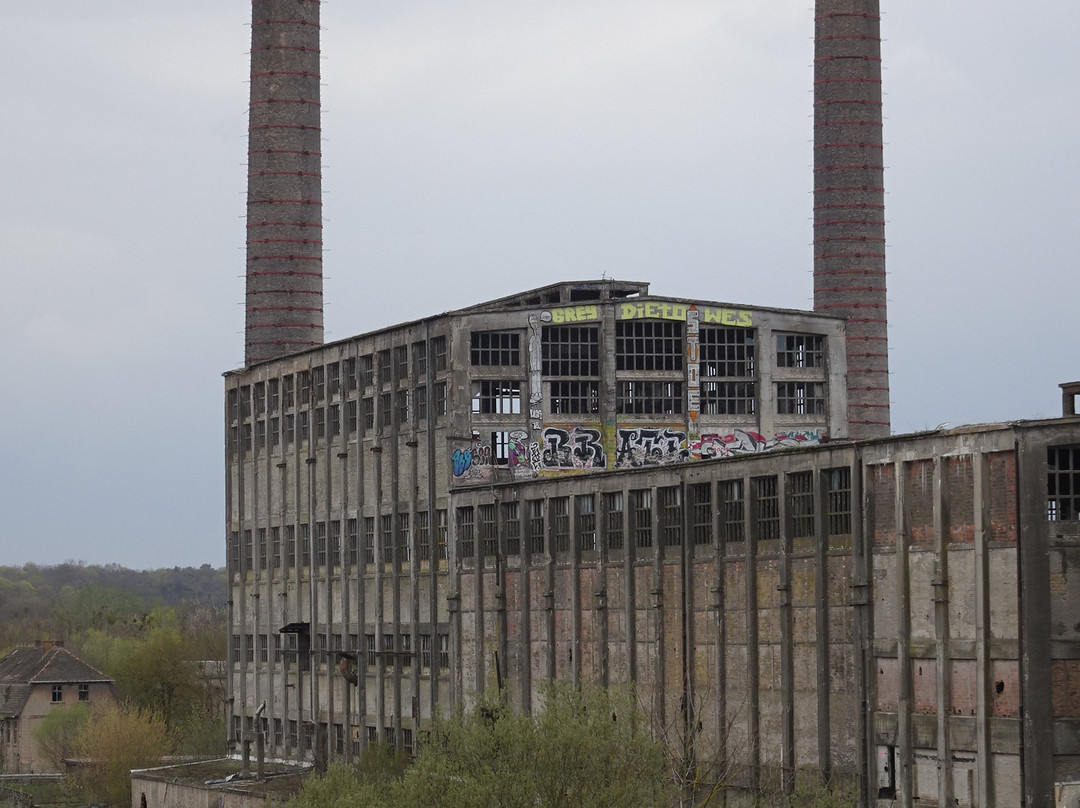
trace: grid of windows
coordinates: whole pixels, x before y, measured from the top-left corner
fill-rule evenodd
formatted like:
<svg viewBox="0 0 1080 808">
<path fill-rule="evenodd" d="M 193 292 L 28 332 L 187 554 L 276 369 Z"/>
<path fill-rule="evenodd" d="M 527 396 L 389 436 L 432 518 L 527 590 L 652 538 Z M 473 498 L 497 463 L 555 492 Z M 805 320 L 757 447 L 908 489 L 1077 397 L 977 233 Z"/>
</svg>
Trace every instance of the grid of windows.
<svg viewBox="0 0 1080 808">
<path fill-rule="evenodd" d="M 587 414 L 599 412 L 599 382 L 594 380 L 562 380 L 550 382 L 548 386 L 548 399 L 550 412 L 557 415 L 566 414 Z"/>
<path fill-rule="evenodd" d="M 555 553 L 564 553 L 570 550 L 569 511 L 569 497 L 555 497 L 550 500 L 551 512 L 550 526 L 551 534 L 550 546 Z"/>
<path fill-rule="evenodd" d="M 599 329 L 595 326 L 544 326 L 541 333 L 542 369 L 543 376 L 570 377 L 592 377 L 599 376 Z"/>
<path fill-rule="evenodd" d="M 1070 521 L 1080 519 L 1080 446 L 1050 446 L 1047 451 L 1048 470 L 1047 483 L 1047 518 L 1051 521 Z"/>
<path fill-rule="evenodd" d="M 593 494 L 585 494 L 576 496 L 576 516 L 577 520 L 576 529 L 577 541 L 579 549 L 584 552 L 596 551 L 596 524 L 595 501 Z"/>
<path fill-rule="evenodd" d="M 624 545 L 623 510 L 623 493 L 619 491 L 603 493 L 604 515 L 604 529 L 607 547 L 611 550 L 622 550 Z"/>
<path fill-rule="evenodd" d="M 827 470 L 823 473 L 825 484 L 826 529 L 829 536 L 851 534 L 851 485 L 850 468 L 844 467 Z"/>
<path fill-rule="evenodd" d="M 813 473 L 808 471 L 788 474 L 788 489 L 792 538 L 808 538 L 813 536 L 815 532 L 814 520 L 815 521 Z"/>
<path fill-rule="evenodd" d="M 756 382 L 736 382 L 702 381 L 700 387 L 701 412 L 706 415 L 754 415 L 756 411 Z"/>
<path fill-rule="evenodd" d="M 478 512 L 479 530 L 479 536 L 484 557 L 495 557 L 498 553 L 498 538 L 496 528 L 496 508 L 494 504 L 484 504 L 479 506 Z"/>
<path fill-rule="evenodd" d="M 689 512 L 689 526 L 691 541 L 694 545 L 704 545 L 712 543 L 712 504 L 711 499 L 712 491 L 711 484 L 707 483 L 700 483 L 687 486 L 687 493 Z"/>
<path fill-rule="evenodd" d="M 777 477 L 773 476 L 754 478 L 755 513 L 757 529 L 756 537 L 760 541 L 776 539 L 780 538 L 779 499 Z"/>
<path fill-rule="evenodd" d="M 658 489 L 657 494 L 659 509 L 659 523 L 661 544 L 665 547 L 682 545 L 682 490 L 677 485 Z"/>
<path fill-rule="evenodd" d="M 544 552 L 544 500 L 531 500 L 527 502 L 528 513 L 529 553 L 534 554 L 540 554 Z"/>
<path fill-rule="evenodd" d="M 811 415 L 823 415 L 825 411 L 825 384 L 820 382 L 781 382 L 776 385 L 776 405 L 778 414 Z"/>
<path fill-rule="evenodd" d="M 648 415 L 653 414 L 682 414 L 684 405 L 683 383 L 679 381 L 647 380 L 621 380 L 617 386 L 617 413 L 622 414 Z"/>
<path fill-rule="evenodd" d="M 474 524 L 474 512 L 472 507 L 459 507 L 457 512 L 458 556 L 462 558 L 473 558 L 475 551 Z"/>
<path fill-rule="evenodd" d="M 700 370 L 702 378 L 713 377 L 726 377 L 753 378 L 755 374 L 755 334 L 754 329 L 702 327 L 700 333 Z"/>
<path fill-rule="evenodd" d="M 507 555 L 519 555 L 521 551 L 521 534 L 520 511 L 518 502 L 503 502 L 502 507 L 502 532 L 505 538 L 505 550 Z"/>
<path fill-rule="evenodd" d="M 631 528 L 634 540 L 634 546 L 638 548 L 647 548 L 653 545 L 652 525 L 652 493 L 650 489 L 630 490 Z"/>
<path fill-rule="evenodd" d="M 516 332 L 483 331 L 485 332 L 472 332 L 470 336 L 470 358 L 473 366 L 515 366 L 520 365 L 520 334 Z"/>
<path fill-rule="evenodd" d="M 684 338 L 685 323 L 671 321 L 628 320 L 616 322 L 616 368 L 620 371 L 682 371 L 686 349 Z"/>
<path fill-rule="evenodd" d="M 520 414 L 522 410 L 522 382 L 514 380 L 479 380 L 472 383 L 472 414 Z"/>
<path fill-rule="evenodd" d="M 780 368 L 824 368 L 824 346 L 825 340 L 823 335 L 782 333 L 776 333 L 776 365 Z"/>
</svg>

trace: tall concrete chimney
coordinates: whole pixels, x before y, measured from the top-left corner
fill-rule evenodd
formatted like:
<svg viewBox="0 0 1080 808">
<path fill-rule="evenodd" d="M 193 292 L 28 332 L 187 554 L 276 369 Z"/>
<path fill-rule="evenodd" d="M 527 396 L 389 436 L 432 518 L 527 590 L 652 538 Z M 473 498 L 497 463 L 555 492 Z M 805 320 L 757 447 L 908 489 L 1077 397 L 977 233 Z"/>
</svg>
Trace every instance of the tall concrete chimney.
<svg viewBox="0 0 1080 808">
<path fill-rule="evenodd" d="M 848 396 L 849 436 L 855 438 L 889 435 L 890 427 L 885 258 L 880 27 L 879 0 L 815 0 L 814 109 L 814 310 L 847 318 Z"/>
<path fill-rule="evenodd" d="M 320 75 L 319 32 L 320 0 L 252 0 L 252 30 L 248 176 L 245 361 L 247 366 L 323 343 Z"/>
</svg>

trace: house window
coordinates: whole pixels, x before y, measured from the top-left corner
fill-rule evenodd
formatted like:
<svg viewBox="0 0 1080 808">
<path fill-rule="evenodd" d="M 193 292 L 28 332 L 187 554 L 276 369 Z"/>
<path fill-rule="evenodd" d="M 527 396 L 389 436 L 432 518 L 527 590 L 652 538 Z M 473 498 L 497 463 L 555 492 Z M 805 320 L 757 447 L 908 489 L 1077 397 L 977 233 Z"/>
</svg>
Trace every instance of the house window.
<svg viewBox="0 0 1080 808">
<path fill-rule="evenodd" d="M 341 389 L 341 369 L 339 363 L 333 363 L 326 366 L 327 387 L 328 395 L 332 397 L 340 393 Z"/>
<path fill-rule="evenodd" d="M 375 669 L 377 660 L 376 643 L 375 634 L 364 634 L 364 646 L 366 665 L 367 669 Z"/>
<path fill-rule="evenodd" d="M 755 334 L 754 329 L 702 327 L 700 333 L 700 373 L 703 378 L 718 377 L 753 378 L 755 374 Z"/>
<path fill-rule="evenodd" d="M 544 376 L 569 377 L 575 378 L 586 377 L 595 377 L 600 375 L 599 350 L 599 329 L 594 326 L 544 326 L 542 330 L 541 342 L 542 346 L 542 372 Z"/>
<path fill-rule="evenodd" d="M 90 699 L 90 695 L 89 684 L 85 683 L 78 684 L 78 700 L 81 702 L 88 702 Z"/>
<path fill-rule="evenodd" d="M 398 561 L 402 564 L 407 564 L 411 563 L 410 513 L 399 513 L 397 518 L 398 524 Z"/>
<path fill-rule="evenodd" d="M 815 534 L 814 524 L 815 519 L 814 506 L 813 472 L 799 472 L 788 475 L 790 517 L 792 532 L 792 538 L 809 538 Z"/>
<path fill-rule="evenodd" d="M 778 414 L 807 415 L 823 415 L 825 411 L 825 384 L 818 382 L 803 382 L 782 382 L 776 384 L 776 406 Z"/>
<path fill-rule="evenodd" d="M 684 405 L 683 382 L 652 380 L 624 380 L 618 382 L 616 407 L 619 414 L 649 415 L 654 414 L 682 414 Z"/>
<path fill-rule="evenodd" d="M 414 394 L 414 402 L 415 418 L 416 422 L 420 427 L 424 426 L 428 416 L 427 387 L 423 385 L 415 387 Z"/>
<path fill-rule="evenodd" d="M 392 397 L 390 392 L 380 394 L 379 399 L 379 428 L 384 429 L 390 426 L 392 418 Z"/>
<path fill-rule="evenodd" d="M 394 560 L 393 514 L 385 514 L 380 517 L 380 537 L 381 541 L 383 564 L 392 564 Z"/>
<path fill-rule="evenodd" d="M 298 400 L 301 405 L 307 405 L 311 399 L 311 375 L 310 371 L 302 371 L 297 374 L 297 384 Z"/>
<path fill-rule="evenodd" d="M 436 417 L 441 417 L 447 415 L 447 387 L 445 382 L 439 382 L 434 385 L 433 396 L 433 403 L 434 413 Z"/>
<path fill-rule="evenodd" d="M 473 381 L 472 390 L 472 414 L 520 414 L 522 410 L 522 399 L 521 390 L 522 386 L 521 381 L 487 380 Z"/>
<path fill-rule="evenodd" d="M 407 425 L 409 422 L 409 408 L 410 390 L 400 390 L 395 394 L 396 402 L 396 423 L 399 425 Z"/>
<path fill-rule="evenodd" d="M 328 565 L 332 568 L 336 568 L 340 566 L 341 562 L 341 524 L 340 520 L 334 520 L 330 522 L 330 528 L 328 546 Z"/>
<path fill-rule="evenodd" d="M 438 634 L 439 644 L 439 665 L 440 671 L 448 671 L 450 666 L 449 663 L 449 634 Z"/>
<path fill-rule="evenodd" d="M 363 419 L 363 427 L 365 431 L 370 432 L 374 430 L 375 421 L 374 402 L 373 398 L 369 396 L 362 399 Z"/>
<path fill-rule="evenodd" d="M 470 336 L 470 358 L 473 366 L 520 366 L 520 335 L 516 332 L 483 331 L 485 332 L 472 332 Z"/>
<path fill-rule="evenodd" d="M 419 661 L 421 672 L 427 673 L 430 672 L 432 664 L 432 635 L 424 633 L 419 635 Z"/>
<path fill-rule="evenodd" d="M 511 433 L 507 431 L 499 431 L 490 433 L 491 461 L 492 465 L 499 466 L 509 466 L 512 444 L 511 437 Z"/>
<path fill-rule="evenodd" d="M 399 642 L 399 651 L 400 665 L 403 669 L 407 669 L 411 668 L 413 659 L 412 642 L 412 636 L 408 633 L 404 633 L 398 636 Z"/>
<path fill-rule="evenodd" d="M 413 344 L 412 349 L 413 368 L 415 379 L 420 380 L 425 379 L 427 372 L 427 345 L 423 342 L 418 342 Z"/>
<path fill-rule="evenodd" d="M 316 564 L 321 567 L 325 567 L 327 563 L 327 524 L 321 520 L 315 523 L 315 536 Z"/>
<path fill-rule="evenodd" d="M 51 690 L 51 699 L 53 703 L 63 702 L 63 686 L 60 684 L 53 684 Z"/>
<path fill-rule="evenodd" d="M 337 437 L 341 431 L 341 409 L 339 404 L 331 404 L 328 409 L 328 433 L 331 438 Z"/>
<path fill-rule="evenodd" d="M 686 349 L 683 323 L 671 321 L 630 320 L 616 322 L 616 369 L 620 371 L 682 371 Z"/>
<path fill-rule="evenodd" d="M 344 378 L 345 389 L 347 393 L 357 390 L 357 361 L 355 357 L 343 359 L 342 366 L 342 374 Z"/>
<path fill-rule="evenodd" d="M 394 357 L 395 379 L 400 384 L 409 381 L 408 362 L 408 346 L 399 346 L 394 349 Z"/>
<path fill-rule="evenodd" d="M 448 513 L 446 509 L 440 509 L 436 511 L 437 522 L 436 526 L 437 536 L 437 557 L 439 561 L 447 560 L 448 556 Z"/>
<path fill-rule="evenodd" d="M 599 413 L 599 382 L 594 380 L 562 380 L 550 382 L 548 386 L 548 400 L 550 412 L 555 415 L 571 414 L 570 415 Z"/>
<path fill-rule="evenodd" d="M 374 383 L 374 364 L 372 355 L 368 354 L 360 357 L 360 384 L 362 388 L 371 388 Z"/>
<path fill-rule="evenodd" d="M 288 409 L 295 406 L 294 381 L 294 376 L 290 374 L 282 378 L 282 399 L 283 409 Z"/>
<path fill-rule="evenodd" d="M 824 364 L 824 335 L 776 333 L 776 365 L 780 368 L 822 368 Z"/>
<path fill-rule="evenodd" d="M 1074 521 L 1080 519 L 1080 446 L 1049 446 L 1047 452 L 1048 469 L 1047 484 L 1047 517 L 1049 521 Z"/>
<path fill-rule="evenodd" d="M 385 385 L 391 383 L 392 369 L 392 358 L 390 350 L 380 350 L 377 355 L 378 359 L 378 369 L 379 375 L 378 380 L 380 385 Z"/>
<path fill-rule="evenodd" d="M 359 406 L 359 402 L 354 399 L 346 401 L 345 408 L 345 421 L 344 426 L 346 439 L 357 433 L 359 421 L 358 418 Z"/>
<path fill-rule="evenodd" d="M 325 373 L 323 367 L 319 366 L 312 369 L 312 377 L 315 401 L 319 403 L 325 400 L 326 394 Z"/>
</svg>

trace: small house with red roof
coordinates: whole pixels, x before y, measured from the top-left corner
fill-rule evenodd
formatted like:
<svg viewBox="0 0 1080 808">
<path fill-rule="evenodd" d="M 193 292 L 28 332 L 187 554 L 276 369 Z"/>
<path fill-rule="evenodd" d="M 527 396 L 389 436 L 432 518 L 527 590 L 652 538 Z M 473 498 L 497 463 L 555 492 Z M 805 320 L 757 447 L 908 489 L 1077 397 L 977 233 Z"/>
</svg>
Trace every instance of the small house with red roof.
<svg viewBox="0 0 1080 808">
<path fill-rule="evenodd" d="M 39 773 L 55 771 L 55 766 L 41 754 L 34 731 L 51 711 L 68 708 L 81 702 L 92 705 L 118 702 L 113 680 L 66 650 L 60 642 L 39 642 L 32 646 L 16 647 L 0 660 L 0 770 L 4 773 Z"/>
</svg>

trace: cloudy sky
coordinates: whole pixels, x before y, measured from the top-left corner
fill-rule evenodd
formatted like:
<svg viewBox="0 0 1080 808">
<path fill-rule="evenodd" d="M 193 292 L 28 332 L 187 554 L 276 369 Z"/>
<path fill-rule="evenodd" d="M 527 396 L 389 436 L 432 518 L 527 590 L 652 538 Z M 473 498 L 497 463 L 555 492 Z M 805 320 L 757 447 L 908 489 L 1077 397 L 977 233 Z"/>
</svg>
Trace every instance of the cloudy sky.
<svg viewBox="0 0 1080 808">
<path fill-rule="evenodd" d="M 326 338 L 334 339 L 560 280 L 608 277 L 651 281 L 656 294 L 778 307 L 811 308 L 811 0 L 345 0 L 323 4 Z M 87 562 L 143 567 L 224 563 L 222 372 L 242 364 L 248 3 L 238 0 L 61 2 L 6 7 L 0 39 L 5 147 L 0 155 L 0 367 L 0 564 Z M 1080 49 L 1080 4 L 1031 0 L 1021 9 L 1003 0 L 883 1 L 893 430 L 1059 415 L 1059 383 L 1080 378 L 1076 346 L 1080 239 Z"/>
</svg>

